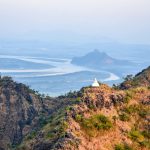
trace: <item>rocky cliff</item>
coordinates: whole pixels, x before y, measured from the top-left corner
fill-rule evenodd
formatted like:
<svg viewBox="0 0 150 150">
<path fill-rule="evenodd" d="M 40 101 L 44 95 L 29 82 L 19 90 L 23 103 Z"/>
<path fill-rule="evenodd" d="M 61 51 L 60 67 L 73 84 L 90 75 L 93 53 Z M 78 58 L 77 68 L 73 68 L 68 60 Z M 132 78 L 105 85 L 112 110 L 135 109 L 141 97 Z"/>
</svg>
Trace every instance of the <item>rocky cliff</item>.
<svg viewBox="0 0 150 150">
<path fill-rule="evenodd" d="M 20 143 L 22 140 L 24 135 L 28 134 L 37 124 L 40 112 L 42 112 L 43 108 L 43 103 L 42 99 L 26 86 L 22 84 L 15 83 L 11 78 L 7 77 L 4 77 L 0 79 L 0 145 L 0 149 L 4 149 L 7 148 L 12 145 L 16 145 Z"/>
<path fill-rule="evenodd" d="M 35 91 L 31 89 L 27 86 L 23 84 L 14 82 L 10 77 L 0 77 L 0 150 L 2 150 L 15 149 L 17 145 L 21 145 L 20 144 L 27 136 L 30 140 L 30 138 L 47 123 L 47 121 L 52 114 L 61 108 L 65 107 L 67 105 L 71 105 L 72 101 L 71 103 L 68 98 L 67 100 L 65 97 L 61 98 L 55 98 L 47 97 L 49 96 L 44 97 L 36 91 Z"/>
</svg>

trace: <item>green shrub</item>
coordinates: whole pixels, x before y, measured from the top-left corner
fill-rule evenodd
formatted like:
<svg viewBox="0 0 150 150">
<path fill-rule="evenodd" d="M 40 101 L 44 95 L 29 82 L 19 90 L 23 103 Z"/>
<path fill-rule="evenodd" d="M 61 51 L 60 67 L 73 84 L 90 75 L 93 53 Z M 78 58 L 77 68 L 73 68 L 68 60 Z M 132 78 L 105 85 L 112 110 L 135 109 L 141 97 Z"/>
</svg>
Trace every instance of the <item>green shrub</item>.
<svg viewBox="0 0 150 150">
<path fill-rule="evenodd" d="M 83 116 L 79 114 L 77 114 L 76 116 L 75 114 L 75 119 L 77 122 L 81 122 L 83 118 Z"/>
<path fill-rule="evenodd" d="M 27 137 L 26 139 L 29 140 L 33 139 L 37 134 L 37 131 L 32 131 Z"/>
<path fill-rule="evenodd" d="M 137 130 L 133 129 L 129 132 L 129 136 L 133 141 L 138 143 L 140 145 L 138 146 L 150 148 L 150 144 L 149 139 L 150 139 L 150 135 L 148 131 L 143 131 L 141 132 Z"/>
<path fill-rule="evenodd" d="M 46 118 L 42 115 L 41 115 L 39 119 L 39 123 L 42 128 L 44 126 L 48 123 Z"/>
<path fill-rule="evenodd" d="M 138 86 L 139 82 L 138 80 L 134 79 L 133 79 L 131 83 L 131 85 L 135 87 L 136 86 Z"/>
<path fill-rule="evenodd" d="M 20 145 L 15 147 L 13 150 L 28 150 L 28 148 L 23 144 Z"/>
<path fill-rule="evenodd" d="M 56 135 L 54 133 L 50 132 L 48 132 L 46 136 L 47 139 L 51 139 Z"/>
<path fill-rule="evenodd" d="M 76 103 L 80 103 L 81 102 L 81 98 L 79 97 L 78 97 L 75 99 Z"/>
<path fill-rule="evenodd" d="M 150 131 L 145 131 L 147 130 L 143 131 L 142 130 L 142 135 L 146 138 L 150 139 Z"/>
<path fill-rule="evenodd" d="M 130 105 L 130 106 L 125 108 L 124 111 L 129 114 L 136 113 L 139 109 L 138 105 Z"/>
<path fill-rule="evenodd" d="M 145 140 L 141 142 L 140 143 L 141 146 L 146 147 L 150 149 L 150 141 L 149 140 Z"/>
<path fill-rule="evenodd" d="M 132 147 L 128 146 L 130 145 L 124 144 L 119 144 L 115 145 L 115 150 L 133 150 Z"/>
<path fill-rule="evenodd" d="M 65 131 L 68 127 L 68 123 L 67 122 L 63 120 L 63 121 L 60 122 L 60 129 L 59 127 L 60 132 L 65 132 Z"/>
<path fill-rule="evenodd" d="M 120 144 L 116 144 L 118 145 L 115 145 L 115 150 L 124 150 L 124 145 Z"/>
<path fill-rule="evenodd" d="M 66 111 L 71 111 L 72 110 L 72 106 L 67 106 L 66 109 Z"/>
<path fill-rule="evenodd" d="M 124 81 L 129 81 L 133 80 L 133 75 L 131 73 L 129 76 L 128 74 L 125 78 L 124 76 Z"/>
<path fill-rule="evenodd" d="M 148 115 L 148 111 L 146 109 L 142 109 L 138 111 L 140 112 L 138 113 L 140 117 L 144 118 Z"/>
<path fill-rule="evenodd" d="M 91 109 L 95 109 L 96 108 L 94 104 L 92 103 L 91 103 L 87 106 Z"/>
<path fill-rule="evenodd" d="M 82 120 L 82 124 L 81 124 L 83 128 L 90 129 L 94 129 L 98 131 L 103 130 L 107 130 L 111 128 L 113 127 L 111 126 L 113 126 L 111 122 L 106 116 L 102 115 L 95 115 L 93 116 L 89 117 L 91 118 L 83 118 Z"/>
<path fill-rule="evenodd" d="M 145 118 L 148 114 L 149 113 L 147 109 L 140 105 L 131 105 L 128 107 L 124 108 L 123 112 L 124 111 L 126 113 L 132 115 L 130 114 L 137 113 L 140 117 Z"/>
<path fill-rule="evenodd" d="M 82 127 L 88 129 L 94 129 L 93 123 L 92 122 L 90 117 L 90 119 L 86 119 L 84 118 L 82 122 Z"/>
<path fill-rule="evenodd" d="M 132 129 L 129 134 L 129 136 L 132 140 L 137 142 L 140 143 L 144 141 L 144 137 L 140 131 Z"/>
<path fill-rule="evenodd" d="M 112 118 L 114 121 L 114 122 L 118 119 L 117 116 L 113 116 Z"/>
<path fill-rule="evenodd" d="M 130 119 L 129 115 L 125 113 L 123 113 L 119 115 L 119 119 L 122 121 L 129 121 Z"/>
<path fill-rule="evenodd" d="M 127 92 L 126 90 L 126 95 L 124 99 L 124 102 L 127 103 L 132 99 L 134 95 L 134 91 L 130 90 L 128 90 Z"/>
</svg>

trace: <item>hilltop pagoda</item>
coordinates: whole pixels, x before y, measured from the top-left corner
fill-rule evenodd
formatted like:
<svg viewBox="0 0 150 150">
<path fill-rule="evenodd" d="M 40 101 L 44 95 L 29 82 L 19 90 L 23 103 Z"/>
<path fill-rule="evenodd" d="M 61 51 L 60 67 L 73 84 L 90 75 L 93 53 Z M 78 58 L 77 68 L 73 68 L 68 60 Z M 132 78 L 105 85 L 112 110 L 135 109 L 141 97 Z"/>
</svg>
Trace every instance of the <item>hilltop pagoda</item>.
<svg viewBox="0 0 150 150">
<path fill-rule="evenodd" d="M 99 87 L 100 86 L 96 78 L 95 77 L 94 83 L 93 81 L 92 87 Z"/>
</svg>

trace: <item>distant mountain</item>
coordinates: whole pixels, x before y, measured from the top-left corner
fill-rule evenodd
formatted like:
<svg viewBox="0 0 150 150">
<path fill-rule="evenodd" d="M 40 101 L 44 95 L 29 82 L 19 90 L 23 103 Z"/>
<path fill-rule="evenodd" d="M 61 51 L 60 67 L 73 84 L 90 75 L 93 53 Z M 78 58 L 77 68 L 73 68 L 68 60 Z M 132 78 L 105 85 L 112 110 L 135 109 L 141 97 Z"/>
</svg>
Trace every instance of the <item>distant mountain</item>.
<svg viewBox="0 0 150 150">
<path fill-rule="evenodd" d="M 121 60 L 113 58 L 108 55 L 104 52 L 100 52 L 97 50 L 95 50 L 89 53 L 84 56 L 79 57 L 75 57 L 73 58 L 71 63 L 76 65 L 83 66 L 95 69 L 100 69 L 104 68 L 111 69 L 113 67 L 117 67 L 122 66 L 120 67 L 133 65 L 133 63 L 129 61 L 125 60 Z"/>
</svg>

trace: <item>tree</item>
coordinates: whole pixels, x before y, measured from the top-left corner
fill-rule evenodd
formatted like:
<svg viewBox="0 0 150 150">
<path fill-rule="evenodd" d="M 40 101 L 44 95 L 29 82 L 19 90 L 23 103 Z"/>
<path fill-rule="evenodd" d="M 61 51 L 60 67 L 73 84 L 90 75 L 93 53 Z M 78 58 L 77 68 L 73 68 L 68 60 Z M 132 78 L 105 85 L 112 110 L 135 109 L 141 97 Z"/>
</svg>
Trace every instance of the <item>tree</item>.
<svg viewBox="0 0 150 150">
<path fill-rule="evenodd" d="M 131 75 L 127 75 L 124 79 L 126 81 L 131 81 L 133 79 L 133 75 L 129 74 Z"/>
</svg>

